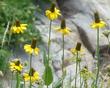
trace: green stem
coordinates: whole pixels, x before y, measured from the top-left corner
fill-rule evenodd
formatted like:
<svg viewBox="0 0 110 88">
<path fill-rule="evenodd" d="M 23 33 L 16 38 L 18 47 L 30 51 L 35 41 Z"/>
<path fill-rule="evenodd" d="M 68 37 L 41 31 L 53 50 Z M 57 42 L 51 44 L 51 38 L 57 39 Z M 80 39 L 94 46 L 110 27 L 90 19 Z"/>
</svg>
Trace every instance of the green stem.
<svg viewBox="0 0 110 88">
<path fill-rule="evenodd" d="M 97 65 L 97 69 L 96 82 L 96 88 L 99 87 L 97 85 L 99 76 L 99 72 L 100 68 L 99 70 L 100 62 L 99 57 L 100 59 L 99 52 L 99 27 L 97 30 L 97 61 L 98 59 Z"/>
<path fill-rule="evenodd" d="M 25 79 L 24 81 L 24 88 L 25 88 Z"/>
<path fill-rule="evenodd" d="M 84 88 L 88 88 L 87 80 L 84 80 Z"/>
<path fill-rule="evenodd" d="M 77 82 L 77 73 L 78 67 L 77 69 L 78 63 L 78 50 L 77 52 L 76 63 L 76 71 L 75 76 L 76 74 L 75 79 L 75 88 L 76 88 Z"/>
<path fill-rule="evenodd" d="M 13 71 L 12 73 L 11 84 L 11 88 L 13 87 Z"/>
<path fill-rule="evenodd" d="M 9 35 L 8 46 L 9 46 L 11 40 L 12 32 L 10 32 Z"/>
<path fill-rule="evenodd" d="M 51 39 L 51 30 L 52 20 L 50 20 L 49 30 L 49 34 L 48 43 L 48 62 L 50 59 L 50 51 Z M 48 84 L 47 87 L 48 88 Z M 47 73 L 46 72 L 46 74 L 47 74 Z"/>
<path fill-rule="evenodd" d="M 7 24 L 7 26 L 3 36 L 1 48 L 1 50 L 4 46 L 6 35 L 8 31 L 10 23 L 9 21 Z"/>
<path fill-rule="evenodd" d="M 69 84 L 69 88 L 73 88 L 71 86 L 72 79 L 71 78 L 71 73 L 70 71 L 70 75 Z"/>
<path fill-rule="evenodd" d="M 62 47 L 63 51 L 62 56 L 62 78 L 63 78 L 64 74 L 64 33 L 62 36 L 62 41 L 63 39 L 62 43 Z M 62 87 L 63 88 L 63 81 L 64 79 L 62 79 Z"/>
<path fill-rule="evenodd" d="M 48 78 L 48 71 L 46 69 L 46 78 Z M 48 88 L 49 84 L 48 86 L 48 83 L 46 87 Z M 47 68 L 46 66 L 45 69 Z"/>
<path fill-rule="evenodd" d="M 19 84 L 20 82 L 19 77 L 19 73 L 17 71 L 16 76 L 17 83 L 16 84 L 16 88 L 19 88 Z"/>
<path fill-rule="evenodd" d="M 30 69 L 29 67 L 30 71 L 32 67 L 32 53 L 30 56 L 30 62 L 29 60 L 30 65 Z M 28 88 L 32 88 L 32 81 L 31 83 L 32 79 L 31 81 L 31 75 L 30 78 L 30 87 Z"/>
<path fill-rule="evenodd" d="M 109 38 L 107 38 L 108 40 L 109 45 L 110 47 L 110 42 Z"/>
<path fill-rule="evenodd" d="M 33 68 L 32 67 L 32 53 L 30 56 L 29 62 L 30 66 L 29 69 Z"/>
<path fill-rule="evenodd" d="M 82 88 L 83 84 L 83 80 L 81 83 L 81 88 Z"/>
<path fill-rule="evenodd" d="M 107 38 L 108 42 L 108 47 L 107 54 L 109 54 L 110 42 L 109 38 Z"/>
<path fill-rule="evenodd" d="M 50 51 L 51 39 L 51 29 L 52 21 L 50 21 L 50 24 L 49 33 L 48 46 L 48 61 L 50 58 Z"/>
<path fill-rule="evenodd" d="M 81 70 L 80 62 L 79 63 L 79 74 Z M 80 75 L 80 88 L 81 88 L 81 73 Z"/>
</svg>

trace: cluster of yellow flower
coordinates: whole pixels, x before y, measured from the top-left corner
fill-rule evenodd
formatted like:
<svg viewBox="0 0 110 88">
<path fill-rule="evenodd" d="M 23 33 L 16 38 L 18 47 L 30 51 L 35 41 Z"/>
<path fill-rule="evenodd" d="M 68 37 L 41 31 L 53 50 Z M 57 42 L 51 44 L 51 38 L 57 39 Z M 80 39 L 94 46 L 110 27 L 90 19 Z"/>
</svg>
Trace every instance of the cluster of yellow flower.
<svg viewBox="0 0 110 88">
<path fill-rule="evenodd" d="M 30 79 L 32 83 L 34 83 L 38 81 L 39 81 L 40 77 L 38 72 L 36 71 L 31 67 L 29 71 L 30 72 L 26 72 L 22 74 L 20 73 L 22 73 L 23 67 L 24 67 L 22 63 L 21 65 L 21 62 L 19 58 L 15 59 L 9 62 L 9 67 L 13 74 L 14 73 L 19 74 L 17 73 L 21 74 L 22 75 L 22 78 L 25 80 L 23 81 L 30 82 Z M 27 28 L 27 24 L 22 24 L 18 21 L 17 20 L 13 26 L 12 24 L 12 27 L 10 29 L 10 33 L 17 34 L 19 34 L 24 33 L 24 32 Z M 38 54 L 40 50 L 40 49 L 36 47 L 36 41 L 34 38 L 31 45 L 29 44 L 25 44 L 24 47 L 25 52 L 31 55 L 36 54 L 34 55 L 38 55 Z"/>
<path fill-rule="evenodd" d="M 50 21 L 52 21 L 56 19 L 60 16 L 61 16 L 60 10 L 56 8 L 55 4 L 52 4 L 51 8 L 47 10 L 46 11 L 45 13 L 48 19 L 50 19 Z M 40 73 L 36 72 L 33 68 L 30 68 L 29 72 L 24 73 L 23 75 L 23 79 L 26 81 L 30 81 L 30 77 L 32 82 L 33 83 L 40 79 L 39 74 Z M 21 73 L 23 69 L 23 64 L 21 64 L 20 59 L 15 59 L 11 61 L 10 62 L 10 70 L 14 73 Z M 36 47 L 36 41 L 34 38 L 31 45 L 29 44 L 25 44 L 24 47 L 25 52 L 26 52 L 31 55 L 36 54 L 34 55 L 38 55 L 40 50 L 40 49 Z M 27 24 L 22 24 L 18 21 L 16 21 L 16 24 L 12 25 L 11 30 L 12 33 L 21 34 L 19 33 L 24 33 L 24 32 L 27 28 Z M 95 16 L 95 20 L 91 25 L 92 28 L 97 29 L 102 28 L 106 25 L 104 21 L 100 20 L 99 17 L 98 13 L 95 13 L 94 18 Z M 70 32 L 70 28 L 66 27 L 66 24 L 65 19 L 62 19 L 61 24 L 62 25 L 58 28 L 56 28 L 56 31 L 61 33 L 63 36 L 68 35 L 69 35 L 71 31 Z M 85 50 L 81 49 L 81 45 L 79 42 L 76 47 L 77 48 L 72 48 L 70 51 L 74 54 L 76 55 L 79 51 L 81 53 Z M 86 70 L 88 69 L 85 69 L 83 70 L 87 72 L 88 75 L 88 73 Z"/>
<path fill-rule="evenodd" d="M 10 70 L 13 72 L 21 72 L 23 68 L 23 66 L 20 61 L 19 59 L 15 59 L 13 60 L 9 63 L 10 65 Z"/>
<path fill-rule="evenodd" d="M 16 72 L 21 73 L 22 71 L 24 66 L 23 65 L 22 63 L 21 65 L 20 58 L 19 59 L 17 58 L 9 62 L 9 66 L 10 70 L 14 73 L 18 73 Z M 32 83 L 33 83 L 39 80 L 40 79 L 39 74 L 39 73 L 32 68 L 31 68 L 29 72 L 23 74 L 23 79 L 28 82 L 30 79 L 30 75 L 31 77 Z"/>
<path fill-rule="evenodd" d="M 32 84 L 33 83 L 37 81 L 39 81 L 40 78 L 39 73 L 32 68 L 30 68 L 29 72 L 23 73 L 23 77 L 24 81 L 30 81 L 30 77 L 31 79 Z M 10 64 L 10 70 L 14 73 L 21 73 L 23 69 L 24 65 L 23 67 L 23 64 L 21 64 L 20 59 L 15 59 L 11 61 L 10 60 L 9 66 Z M 27 45 L 29 44 L 24 45 L 24 48 L 25 52 L 29 53 L 31 56 L 33 54 L 38 55 L 39 51 L 39 48 L 36 48 L 36 41 L 34 38 L 31 45 Z"/>
<path fill-rule="evenodd" d="M 51 8 L 47 10 L 46 11 L 45 13 L 48 19 L 52 20 L 56 20 L 59 16 L 61 16 L 60 10 L 56 8 L 55 4 L 52 4 Z M 65 20 L 63 19 L 62 18 L 61 27 L 57 28 L 56 29 L 56 30 L 64 35 L 66 35 L 70 34 L 70 29 L 67 27 L 66 26 Z"/>
</svg>

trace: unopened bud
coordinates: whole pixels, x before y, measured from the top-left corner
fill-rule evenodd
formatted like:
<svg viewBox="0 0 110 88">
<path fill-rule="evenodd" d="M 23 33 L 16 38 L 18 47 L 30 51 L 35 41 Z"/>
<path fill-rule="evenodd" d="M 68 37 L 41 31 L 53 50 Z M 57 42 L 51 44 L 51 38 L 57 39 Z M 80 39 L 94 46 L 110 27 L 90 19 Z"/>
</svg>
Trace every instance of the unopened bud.
<svg viewBox="0 0 110 88">
<path fill-rule="evenodd" d="M 81 50 L 81 43 L 78 42 L 76 46 L 76 50 L 79 51 Z"/>
<path fill-rule="evenodd" d="M 99 23 L 100 22 L 100 18 L 98 12 L 95 12 L 94 15 L 95 23 Z"/>
<path fill-rule="evenodd" d="M 20 65 L 20 61 L 18 59 L 15 63 L 15 65 L 19 66 Z"/>
<path fill-rule="evenodd" d="M 54 12 L 55 10 L 55 4 L 53 2 L 50 9 L 51 12 Z"/>
<path fill-rule="evenodd" d="M 62 19 L 61 24 L 61 29 L 62 29 L 66 28 L 66 24 L 65 19 Z"/>
<path fill-rule="evenodd" d="M 32 41 L 31 48 L 35 49 L 36 45 L 36 41 L 35 37 Z"/>
<path fill-rule="evenodd" d="M 31 69 L 30 67 L 29 76 L 33 76 L 35 72 L 35 71 L 32 67 Z"/>
<path fill-rule="evenodd" d="M 18 20 L 17 19 L 15 24 L 18 28 L 20 25 L 20 21 Z"/>
</svg>

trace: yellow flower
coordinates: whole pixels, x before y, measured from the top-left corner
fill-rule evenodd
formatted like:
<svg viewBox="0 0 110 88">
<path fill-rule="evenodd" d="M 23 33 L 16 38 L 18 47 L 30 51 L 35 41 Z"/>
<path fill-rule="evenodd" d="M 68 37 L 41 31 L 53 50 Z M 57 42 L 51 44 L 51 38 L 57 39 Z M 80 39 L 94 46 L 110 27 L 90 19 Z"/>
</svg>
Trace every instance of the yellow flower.
<svg viewBox="0 0 110 88">
<path fill-rule="evenodd" d="M 63 35 L 67 35 L 70 34 L 70 29 L 67 27 L 63 29 L 58 29 L 57 31 L 63 34 Z"/>
<path fill-rule="evenodd" d="M 76 50 L 76 48 L 72 48 L 71 50 L 70 48 L 71 53 L 75 55 L 77 54 L 77 52 L 82 55 L 84 55 L 84 49 L 79 50 L 81 51 Z"/>
<path fill-rule="evenodd" d="M 24 80 L 26 81 L 30 81 L 30 76 L 31 78 L 32 83 L 33 83 L 39 80 L 40 79 L 39 74 L 40 73 L 36 72 L 32 67 L 28 73 L 24 73 L 23 76 Z"/>
<path fill-rule="evenodd" d="M 81 77 L 85 80 L 87 80 L 91 78 L 94 78 L 94 74 L 90 71 L 89 71 L 87 67 L 85 66 L 80 72 Z"/>
<path fill-rule="evenodd" d="M 32 54 L 35 53 L 33 54 L 38 55 L 39 51 L 40 51 L 39 48 L 36 47 L 36 40 L 35 37 L 32 41 L 32 44 L 30 45 L 28 44 L 24 45 L 24 48 L 25 52 L 30 53 L 28 54 Z"/>
<path fill-rule="evenodd" d="M 18 21 L 16 21 L 16 24 L 11 27 L 11 32 L 15 34 L 17 34 L 24 33 L 24 32 L 27 28 L 27 24 L 20 24 L 20 22 Z"/>
<path fill-rule="evenodd" d="M 48 19 L 53 20 L 57 19 L 59 15 L 60 16 L 61 15 L 60 10 L 58 10 L 55 6 L 55 4 L 52 4 L 51 8 L 45 11 L 45 13 L 48 18 Z"/>
<path fill-rule="evenodd" d="M 71 33 L 69 32 L 71 32 L 69 28 L 67 26 L 66 28 L 66 24 L 64 18 L 61 22 L 61 27 L 60 28 L 56 28 L 57 30 L 57 32 L 59 32 L 63 34 L 63 35 L 67 35 Z"/>
<path fill-rule="evenodd" d="M 9 63 L 9 67 L 12 72 L 21 72 L 23 68 L 23 65 L 21 64 L 19 59 L 15 59 L 10 62 Z"/>
<path fill-rule="evenodd" d="M 106 23 L 103 21 L 101 21 L 98 23 L 93 22 L 91 25 L 91 26 L 93 29 L 102 28 L 106 26 Z"/>
<path fill-rule="evenodd" d="M 35 53 L 33 54 L 38 55 L 39 51 L 40 51 L 39 48 L 32 48 L 31 45 L 28 44 L 24 45 L 24 47 L 25 52 L 26 52 L 30 54 L 31 54 Z"/>
<path fill-rule="evenodd" d="M 95 14 L 94 12 L 94 17 L 95 21 L 91 24 L 91 28 L 96 29 L 103 28 L 107 25 L 106 24 L 104 21 L 100 20 L 100 18 L 98 12 L 96 12 Z"/>
<path fill-rule="evenodd" d="M 84 49 L 81 48 L 81 43 L 78 42 L 75 48 L 70 49 L 71 53 L 75 55 L 78 53 L 81 55 L 85 54 L 84 53 Z"/>
</svg>

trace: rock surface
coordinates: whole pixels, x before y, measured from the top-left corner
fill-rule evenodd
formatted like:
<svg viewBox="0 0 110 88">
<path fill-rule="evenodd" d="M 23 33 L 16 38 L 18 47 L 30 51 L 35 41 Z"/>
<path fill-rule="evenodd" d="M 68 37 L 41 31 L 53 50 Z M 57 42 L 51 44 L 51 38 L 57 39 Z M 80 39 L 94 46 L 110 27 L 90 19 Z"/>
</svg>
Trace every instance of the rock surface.
<svg viewBox="0 0 110 88">
<path fill-rule="evenodd" d="M 104 45 L 108 44 L 107 40 L 102 34 L 102 33 L 105 29 L 109 29 L 110 10 L 110 6 L 109 5 L 110 1 L 108 0 L 102 0 L 104 1 L 98 0 L 60 0 L 58 3 L 60 9 L 63 15 L 66 19 L 67 26 L 72 30 L 70 31 L 72 31 L 70 35 L 65 37 L 65 61 L 73 56 L 69 49 L 75 47 L 77 42 L 82 42 L 81 39 L 82 36 L 83 38 L 83 34 L 81 37 L 78 32 L 77 26 L 81 27 L 83 31 L 85 31 L 91 44 L 94 50 L 96 47 L 96 30 L 91 29 L 91 27 L 90 26 L 94 19 L 93 17 L 93 13 L 97 11 L 98 11 L 102 20 L 107 21 L 105 22 L 109 25 L 107 27 L 101 30 L 100 31 L 100 45 Z M 60 19 L 59 19 L 55 21 L 52 24 L 51 42 L 52 40 L 51 47 L 51 54 L 53 62 L 54 69 L 58 77 L 61 76 L 61 65 L 62 47 L 62 39 L 61 34 L 57 33 L 56 32 L 54 28 L 60 26 Z M 49 21 L 45 16 L 41 16 L 39 21 L 36 22 L 36 27 L 40 32 L 44 41 L 45 45 L 47 45 L 48 39 Z M 88 66 L 90 70 L 92 70 L 94 69 L 96 60 L 94 60 L 91 53 L 87 50 L 86 46 L 82 45 L 82 46 L 85 50 L 85 54 L 83 58 L 82 57 L 81 67 L 85 66 L 86 65 Z M 66 78 L 67 80 L 70 76 L 70 72 L 73 77 L 75 74 L 75 62 L 70 63 L 69 61 L 67 64 L 66 62 L 66 70 L 68 75 Z M 107 62 L 108 61 L 110 60 L 109 55 L 108 57 L 104 57 L 103 59 L 108 58 Z M 102 65 L 107 63 L 106 62 L 105 59 L 102 64 Z"/>
</svg>

